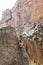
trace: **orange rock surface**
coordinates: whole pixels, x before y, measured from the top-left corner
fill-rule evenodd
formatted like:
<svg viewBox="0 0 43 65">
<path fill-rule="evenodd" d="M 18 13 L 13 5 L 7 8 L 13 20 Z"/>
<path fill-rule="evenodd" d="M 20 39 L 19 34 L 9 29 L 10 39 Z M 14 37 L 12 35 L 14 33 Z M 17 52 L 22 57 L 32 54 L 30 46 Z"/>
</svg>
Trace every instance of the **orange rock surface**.
<svg viewBox="0 0 43 65">
<path fill-rule="evenodd" d="M 43 0 L 18 0 L 15 5 L 11 10 L 12 11 L 12 19 L 9 21 L 9 23 L 12 26 L 15 27 L 17 32 L 20 35 L 22 32 L 28 32 L 31 28 L 34 27 L 34 24 L 36 24 L 37 22 L 41 22 L 41 19 L 43 19 Z M 40 64 L 43 62 L 43 57 L 40 58 L 40 55 L 41 53 L 40 53 L 39 46 L 37 47 L 37 43 L 35 42 L 33 43 L 34 44 L 34 48 L 35 50 L 34 50 L 35 52 L 33 53 L 33 46 L 32 46 L 32 50 L 30 46 L 29 50 L 28 51 L 30 55 L 30 57 L 31 59 L 35 59 L 36 62 Z M 29 44 L 29 42 L 28 43 Z M 31 45 L 30 45 L 31 46 Z M 34 56 L 33 56 L 34 55 Z M 39 62 L 40 62 L 40 63 Z"/>
</svg>

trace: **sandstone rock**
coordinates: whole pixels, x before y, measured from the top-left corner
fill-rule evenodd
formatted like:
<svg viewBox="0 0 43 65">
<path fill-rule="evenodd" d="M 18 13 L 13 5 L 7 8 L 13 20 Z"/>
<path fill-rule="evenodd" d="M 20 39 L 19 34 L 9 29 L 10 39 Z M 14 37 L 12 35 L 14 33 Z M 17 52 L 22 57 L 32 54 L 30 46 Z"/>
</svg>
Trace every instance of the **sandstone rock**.
<svg viewBox="0 0 43 65">
<path fill-rule="evenodd" d="M 2 20 L 4 20 L 8 22 L 12 17 L 12 13 L 10 9 L 6 9 L 6 10 L 2 12 Z"/>
<path fill-rule="evenodd" d="M 11 10 L 12 14 L 12 19 L 8 21 L 9 25 L 10 25 L 15 28 L 18 36 L 19 36 L 24 32 L 28 32 L 36 27 L 37 25 L 38 24 L 42 21 L 43 17 L 43 0 L 18 0 L 15 5 Z M 32 42 L 27 40 L 27 37 L 24 42 L 26 42 L 27 46 L 29 45 L 28 52 L 29 55 L 32 61 L 35 60 L 38 65 L 41 64 L 43 64 L 43 56 L 41 56 L 43 53 L 42 53 L 41 53 L 39 48 L 40 48 L 41 41 L 40 43 L 36 41 Z M 43 24 L 42 26 L 42 31 L 41 31 L 43 35 Z M 42 50 L 43 48 L 43 43 L 42 45 L 42 49 L 41 48 L 42 51 L 43 52 L 43 50 Z M 6 23 L 6 20 L 2 20 L 5 21 Z M 40 34 L 41 34 L 41 33 L 40 32 Z M 42 35 L 42 37 L 43 37 L 43 36 Z M 23 38 L 23 40 L 24 40 L 24 39 Z M 1 60 L 1 62 L 2 62 L 2 61 Z"/>
<path fill-rule="evenodd" d="M 22 53 L 19 54 L 18 46 L 17 42 L 18 44 L 15 32 L 15 29 L 13 27 L 9 26 L 6 27 L 2 28 L 0 31 L 0 65 L 28 65 L 28 59 L 24 58 Z M 15 35 L 14 36 L 14 34 L 15 34 Z M 26 50 L 26 49 L 25 48 L 25 50 Z M 21 52 L 22 52 L 22 51 L 21 50 Z M 27 53 L 27 52 L 26 51 L 26 53 Z"/>
</svg>

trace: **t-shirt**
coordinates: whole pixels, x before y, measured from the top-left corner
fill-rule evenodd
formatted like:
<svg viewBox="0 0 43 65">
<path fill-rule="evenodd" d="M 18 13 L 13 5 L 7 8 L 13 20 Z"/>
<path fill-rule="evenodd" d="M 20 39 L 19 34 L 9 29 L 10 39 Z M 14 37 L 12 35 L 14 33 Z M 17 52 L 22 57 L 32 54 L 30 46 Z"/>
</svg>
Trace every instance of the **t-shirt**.
<svg viewBox="0 0 43 65">
<path fill-rule="evenodd" d="M 23 43 L 21 42 L 18 43 L 19 46 L 23 46 Z"/>
</svg>

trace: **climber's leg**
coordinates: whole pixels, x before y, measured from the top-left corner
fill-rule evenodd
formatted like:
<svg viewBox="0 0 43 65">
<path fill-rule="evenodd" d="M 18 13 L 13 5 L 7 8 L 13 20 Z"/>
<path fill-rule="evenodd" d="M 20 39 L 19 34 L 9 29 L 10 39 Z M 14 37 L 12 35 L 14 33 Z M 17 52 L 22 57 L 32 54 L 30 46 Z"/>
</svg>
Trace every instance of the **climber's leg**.
<svg viewBox="0 0 43 65">
<path fill-rule="evenodd" d="M 22 51 L 22 46 L 20 46 L 20 51 Z"/>
</svg>

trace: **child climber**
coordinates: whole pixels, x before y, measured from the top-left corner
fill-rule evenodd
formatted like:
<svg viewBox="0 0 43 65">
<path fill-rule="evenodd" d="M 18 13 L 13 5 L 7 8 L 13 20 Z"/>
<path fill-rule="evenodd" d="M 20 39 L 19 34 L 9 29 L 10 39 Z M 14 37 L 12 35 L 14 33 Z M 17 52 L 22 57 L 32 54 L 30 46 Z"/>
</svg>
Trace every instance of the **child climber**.
<svg viewBox="0 0 43 65">
<path fill-rule="evenodd" d="M 18 44 L 18 50 L 22 51 L 23 45 L 23 43 L 21 39 L 19 39 Z"/>
</svg>

